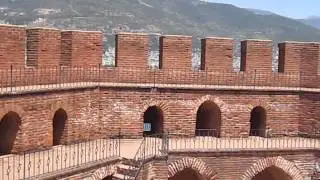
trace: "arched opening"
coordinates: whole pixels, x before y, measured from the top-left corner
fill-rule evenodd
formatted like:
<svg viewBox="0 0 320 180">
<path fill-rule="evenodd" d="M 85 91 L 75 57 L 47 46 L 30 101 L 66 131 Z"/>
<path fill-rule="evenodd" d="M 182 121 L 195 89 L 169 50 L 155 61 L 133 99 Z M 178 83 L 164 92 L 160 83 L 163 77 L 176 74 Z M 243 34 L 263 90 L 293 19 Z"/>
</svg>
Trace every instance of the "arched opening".
<svg viewBox="0 0 320 180">
<path fill-rule="evenodd" d="M 251 179 L 254 180 L 292 180 L 292 178 L 286 173 L 282 170 L 274 166 L 273 166 L 266 168 L 266 169 L 259 173 Z"/>
<path fill-rule="evenodd" d="M 206 180 L 206 178 L 201 175 L 197 172 L 190 168 L 187 168 L 182 171 L 176 174 L 172 177 L 169 178 L 169 180 Z"/>
<path fill-rule="evenodd" d="M 112 180 L 113 178 L 113 176 L 108 176 L 106 177 L 105 177 L 101 180 Z"/>
<path fill-rule="evenodd" d="M 149 135 L 163 133 L 163 113 L 161 109 L 157 106 L 151 106 L 145 111 L 144 116 L 144 135 Z"/>
<path fill-rule="evenodd" d="M 215 103 L 210 101 L 205 101 L 199 108 L 197 112 L 196 123 L 196 133 L 195 131 L 196 136 L 209 136 L 220 137 L 221 117 L 221 113 L 220 109 Z"/>
<path fill-rule="evenodd" d="M 11 111 L 4 115 L 0 121 L 0 155 L 10 154 L 11 153 L 21 124 L 21 120 L 18 114 L 16 113 Z"/>
<path fill-rule="evenodd" d="M 65 125 L 68 118 L 66 111 L 62 109 L 58 109 L 55 113 L 53 119 L 53 145 L 60 145 L 62 142 L 63 137 L 65 129 Z"/>
<path fill-rule="evenodd" d="M 266 112 L 264 108 L 259 106 L 257 107 L 256 107 L 251 111 L 250 126 L 250 136 L 256 136 L 265 137 L 266 125 Z"/>
</svg>

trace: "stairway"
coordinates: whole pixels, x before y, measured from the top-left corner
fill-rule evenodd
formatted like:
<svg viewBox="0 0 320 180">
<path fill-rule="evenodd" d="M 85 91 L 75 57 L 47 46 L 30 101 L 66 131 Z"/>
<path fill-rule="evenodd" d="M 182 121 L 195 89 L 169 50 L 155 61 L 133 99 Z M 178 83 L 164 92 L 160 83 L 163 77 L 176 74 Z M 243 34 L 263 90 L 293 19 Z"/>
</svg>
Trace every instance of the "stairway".
<svg viewBox="0 0 320 180">
<path fill-rule="evenodd" d="M 118 165 L 117 170 L 117 174 L 113 175 L 113 179 L 118 180 L 134 180 L 137 172 L 138 172 L 139 168 L 141 164 L 141 161 L 132 160 L 128 159 L 125 159 L 122 163 Z"/>
</svg>

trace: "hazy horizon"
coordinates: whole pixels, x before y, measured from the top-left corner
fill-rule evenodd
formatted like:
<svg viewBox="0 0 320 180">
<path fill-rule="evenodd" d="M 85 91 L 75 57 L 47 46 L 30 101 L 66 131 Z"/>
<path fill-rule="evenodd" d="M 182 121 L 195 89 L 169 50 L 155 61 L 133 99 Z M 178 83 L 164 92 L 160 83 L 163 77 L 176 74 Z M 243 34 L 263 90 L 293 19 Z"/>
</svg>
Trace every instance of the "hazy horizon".
<svg viewBox="0 0 320 180">
<path fill-rule="evenodd" d="M 320 5 L 320 1 L 308 0 L 303 1 L 297 0 L 261 0 L 257 1 L 249 0 L 202 0 L 205 1 L 219 3 L 223 3 L 230 4 L 243 8 L 247 8 L 258 9 L 268 11 L 284 16 L 296 19 L 304 19 L 315 16 L 320 17 L 320 11 L 319 9 Z"/>
</svg>

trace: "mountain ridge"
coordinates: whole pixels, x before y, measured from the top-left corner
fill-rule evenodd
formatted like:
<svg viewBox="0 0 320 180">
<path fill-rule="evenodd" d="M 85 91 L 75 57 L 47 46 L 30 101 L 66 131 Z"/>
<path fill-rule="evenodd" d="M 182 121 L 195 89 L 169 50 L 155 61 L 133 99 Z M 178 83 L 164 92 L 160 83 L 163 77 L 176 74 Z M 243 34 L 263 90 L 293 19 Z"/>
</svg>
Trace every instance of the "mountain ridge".
<svg viewBox="0 0 320 180">
<path fill-rule="evenodd" d="M 319 29 L 320 31 L 320 16 L 312 16 L 314 17 L 310 17 L 305 19 L 300 19 L 298 20 L 306 24 L 314 27 Z"/>
<path fill-rule="evenodd" d="M 279 41 L 289 40 L 300 41 L 320 41 L 320 31 L 299 21 L 273 14 L 269 15 L 260 15 L 245 9 L 237 7 L 233 5 L 207 2 L 196 0 L 164 0 L 160 1 L 156 0 L 96 0 L 92 1 L 76 0 L 58 0 L 54 1 L 50 0 L 0 0 L 0 14 L 3 22 L 14 24 L 34 26 L 46 26 L 67 29 L 100 30 L 107 33 L 113 33 L 119 31 L 137 32 L 167 34 L 175 34 L 194 35 L 195 37 L 216 36 L 231 37 L 237 39 L 253 38 L 256 39 L 269 39 Z"/>
</svg>

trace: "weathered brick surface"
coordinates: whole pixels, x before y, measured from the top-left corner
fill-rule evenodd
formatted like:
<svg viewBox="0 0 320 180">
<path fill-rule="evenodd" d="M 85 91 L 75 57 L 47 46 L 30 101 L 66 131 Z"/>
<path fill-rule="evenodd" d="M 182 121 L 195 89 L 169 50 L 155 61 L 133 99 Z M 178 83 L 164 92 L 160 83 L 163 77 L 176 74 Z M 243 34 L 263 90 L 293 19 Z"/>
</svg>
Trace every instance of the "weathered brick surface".
<svg viewBox="0 0 320 180">
<path fill-rule="evenodd" d="M 27 66 L 46 67 L 53 67 L 51 66 L 57 67 L 60 65 L 61 57 L 61 33 L 60 31 L 56 29 L 35 28 L 33 29 L 27 29 L 27 59 L 26 64 Z"/>
<path fill-rule="evenodd" d="M 316 133 L 320 131 L 320 95 L 318 94 L 311 93 L 309 94 L 302 94 L 300 97 L 301 106 L 300 109 L 300 121 L 299 123 L 300 127 L 300 131 L 305 132 L 309 132 L 309 134 L 314 133 Z"/>
<path fill-rule="evenodd" d="M 172 90 L 168 89 L 155 92 L 151 92 L 150 89 L 135 89 L 103 88 L 104 89 L 77 90 L 65 91 L 40 94 L 34 94 L 12 97 L 2 97 L 1 104 L 1 118 L 9 111 L 17 112 L 23 121 L 16 142 L 16 151 L 49 147 L 52 145 L 52 120 L 55 112 L 60 108 L 64 109 L 68 116 L 62 140 L 63 143 L 67 143 L 112 135 L 117 135 L 120 129 L 123 136 L 131 137 L 141 137 L 143 130 L 143 115 L 149 106 L 158 106 L 163 111 L 164 121 L 164 131 L 178 133 L 187 133 L 194 136 L 196 124 L 196 116 L 198 109 L 204 101 L 213 101 L 221 109 L 221 136 L 231 136 L 235 137 L 242 136 L 248 136 L 250 127 L 250 114 L 252 109 L 257 106 L 265 108 L 267 115 L 266 123 L 267 127 L 273 129 L 274 133 L 287 131 L 290 132 L 297 132 L 301 126 L 299 124 L 301 117 L 299 110 L 300 106 L 299 96 L 294 94 L 276 94 L 270 95 L 263 93 L 242 92 L 202 91 L 198 92 L 186 90 Z M 318 115 L 311 113 L 308 118 L 318 122 Z M 311 101 L 309 104 L 315 103 L 309 112 L 319 108 L 318 103 Z M 302 130 L 308 130 L 303 127 Z"/>
<path fill-rule="evenodd" d="M 92 138 L 96 138 L 100 136 L 107 136 L 101 132 L 95 135 L 96 131 L 100 125 L 97 124 L 98 120 L 99 107 L 94 97 L 95 91 L 86 91 L 80 90 L 69 93 L 58 92 L 54 93 L 32 94 L 21 97 L 2 97 L 0 104 L 1 109 L 0 113 L 1 119 L 7 112 L 12 111 L 18 113 L 22 122 L 14 144 L 13 152 L 19 152 L 32 149 L 41 149 L 51 147 L 53 143 L 53 129 L 52 125 L 55 112 L 60 108 L 64 109 L 68 116 L 62 138 L 62 143 L 64 144 L 78 140 L 83 140 Z"/>
<path fill-rule="evenodd" d="M 320 48 L 320 43 L 312 43 L 290 42 L 285 42 L 280 44 L 279 45 L 279 71 L 287 73 L 301 73 L 301 85 L 305 87 L 320 87 L 319 84 L 314 82 L 319 82 L 319 66 L 320 54 L 319 56 Z"/>
<path fill-rule="evenodd" d="M 233 39 L 225 38 L 214 38 L 216 37 L 210 38 L 211 37 L 203 39 L 202 39 L 201 43 L 202 45 L 201 64 L 201 68 L 202 70 L 213 71 L 219 71 L 224 70 L 227 72 L 231 72 L 233 69 L 233 43 L 234 43 Z"/>
<path fill-rule="evenodd" d="M 193 170 L 201 174 L 205 178 L 210 179 L 210 172 L 216 172 L 216 179 L 223 180 L 251 180 L 252 177 L 268 167 L 273 166 L 282 170 L 287 174 L 291 176 L 293 180 L 301 180 L 312 176 L 314 169 L 314 161 L 319 158 L 319 153 L 310 151 L 290 152 L 255 152 L 254 154 L 242 152 L 226 153 L 176 153 L 169 155 L 168 161 L 169 171 L 168 176 L 171 177 L 178 171 L 191 166 Z M 199 162 L 188 165 L 187 161 Z"/>
<path fill-rule="evenodd" d="M 25 27 L 19 26 L 4 25 L 0 25 L 0 35 L 1 33 L 0 40 L 1 44 L 0 49 L 0 69 L 10 69 L 11 65 L 15 67 L 24 67 L 25 63 L 25 50 L 26 42 L 25 40 L 26 36 L 26 32 Z"/>
<path fill-rule="evenodd" d="M 148 66 L 148 35 L 144 34 L 122 33 L 117 35 L 116 36 L 116 66 L 122 68 L 135 69 L 135 68 L 139 69 L 140 67 L 141 71 L 143 67 L 145 70 Z"/>
<path fill-rule="evenodd" d="M 241 65 L 240 67 L 241 71 L 256 71 L 261 72 L 268 73 L 272 72 L 272 41 L 264 40 L 247 40 L 241 42 Z"/>
<path fill-rule="evenodd" d="M 192 37 L 190 36 L 183 36 L 168 35 L 164 36 L 161 36 L 160 39 L 160 69 L 180 69 L 191 70 L 192 66 L 191 62 L 192 54 Z"/>
<path fill-rule="evenodd" d="M 102 40 L 102 33 L 100 32 L 73 31 L 62 31 L 61 36 L 61 40 L 62 54 L 61 56 L 62 60 L 61 65 L 68 66 L 84 66 L 82 67 L 91 66 L 97 66 L 102 63 L 103 44 Z"/>
</svg>

